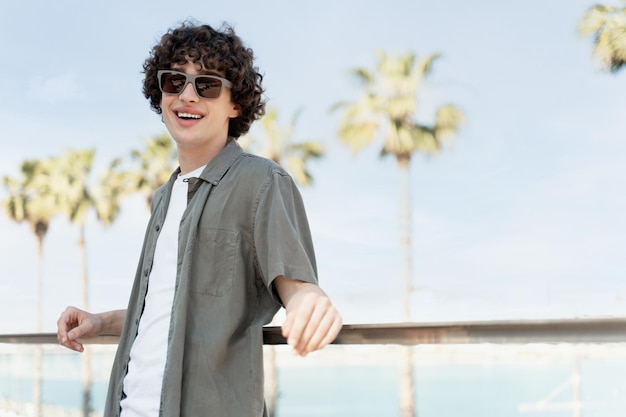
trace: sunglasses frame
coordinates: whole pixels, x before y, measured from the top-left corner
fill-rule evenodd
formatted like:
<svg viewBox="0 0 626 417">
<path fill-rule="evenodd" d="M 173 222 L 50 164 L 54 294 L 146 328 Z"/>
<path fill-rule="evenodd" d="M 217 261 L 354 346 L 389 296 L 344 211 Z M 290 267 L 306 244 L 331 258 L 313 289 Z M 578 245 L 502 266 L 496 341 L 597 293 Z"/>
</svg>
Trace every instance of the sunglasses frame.
<svg viewBox="0 0 626 417">
<path fill-rule="evenodd" d="M 207 74 L 199 74 L 195 75 L 169 69 L 157 70 L 157 77 L 160 91 L 165 94 L 180 95 L 186 88 L 189 83 L 191 83 L 197 96 L 204 99 L 213 100 L 218 99 L 221 95 L 223 88 L 232 88 L 233 84 L 229 80 L 215 75 Z M 216 97 L 204 97 L 198 92 L 195 80 L 202 77 L 219 80 L 221 83 L 220 91 Z M 163 74 L 171 74 L 180 75 L 185 77 L 185 83 L 179 93 L 170 93 L 163 90 L 162 85 L 162 78 Z"/>
</svg>

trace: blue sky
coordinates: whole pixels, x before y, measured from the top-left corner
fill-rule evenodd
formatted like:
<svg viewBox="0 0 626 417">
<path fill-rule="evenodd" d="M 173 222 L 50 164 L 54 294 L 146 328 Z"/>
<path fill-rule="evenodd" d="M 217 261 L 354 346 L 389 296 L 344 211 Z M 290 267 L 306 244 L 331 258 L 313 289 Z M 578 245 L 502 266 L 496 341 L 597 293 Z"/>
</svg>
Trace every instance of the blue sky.
<svg viewBox="0 0 626 417">
<path fill-rule="evenodd" d="M 554 317 L 626 315 L 626 217 L 626 116 L 626 74 L 609 75 L 600 71 L 591 56 L 591 40 L 577 36 L 576 23 L 594 1 L 564 0 L 512 2 L 490 1 L 356 1 L 208 3 L 192 0 L 177 4 L 158 0 L 129 2 L 25 1 L 4 5 L 0 20 L 0 175 L 16 175 L 21 160 L 57 155 L 67 148 L 96 147 L 98 168 L 140 146 L 144 140 L 165 130 L 141 94 L 141 66 L 154 42 L 168 28 L 190 16 L 215 26 L 228 21 L 254 50 L 265 81 L 270 105 L 276 107 L 284 125 L 298 109 L 297 138 L 324 141 L 328 156 L 311 166 L 316 185 L 303 190 L 317 251 L 321 283 L 342 311 L 347 323 L 401 321 L 401 253 L 398 243 L 398 173 L 393 159 L 379 159 L 374 147 L 354 157 L 335 138 L 338 117 L 327 112 L 336 101 L 356 99 L 358 90 L 348 73 L 352 67 L 374 67 L 376 48 L 392 53 L 443 54 L 420 98 L 419 118 L 428 123 L 438 105 L 452 102 L 463 109 L 469 119 L 455 142 L 435 158 L 414 157 L 412 168 L 414 282 L 421 289 L 412 296 L 414 321 L 454 321 Z M 117 224 L 106 229 L 92 221 L 87 225 L 92 311 L 125 307 L 148 215 L 139 197 L 127 200 Z M 26 225 L 16 225 L 0 214 L 1 314 L 0 333 L 34 331 L 35 242 Z M 68 304 L 80 304 L 80 278 L 76 228 L 60 218 L 53 221 L 45 243 L 45 330 L 54 331 L 57 315 Z"/>
</svg>

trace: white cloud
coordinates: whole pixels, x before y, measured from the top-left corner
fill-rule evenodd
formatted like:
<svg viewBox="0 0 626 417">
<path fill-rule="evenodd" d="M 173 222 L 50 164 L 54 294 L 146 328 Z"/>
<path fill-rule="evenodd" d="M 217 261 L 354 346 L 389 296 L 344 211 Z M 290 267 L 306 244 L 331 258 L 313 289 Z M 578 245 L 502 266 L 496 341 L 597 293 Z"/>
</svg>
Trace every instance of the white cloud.
<svg viewBox="0 0 626 417">
<path fill-rule="evenodd" d="M 32 99 L 36 101 L 52 104 L 56 104 L 63 101 L 80 100 L 85 99 L 85 93 L 75 73 L 68 73 L 46 78 L 42 76 L 35 77 L 30 80 L 28 90 L 28 96 Z"/>
</svg>

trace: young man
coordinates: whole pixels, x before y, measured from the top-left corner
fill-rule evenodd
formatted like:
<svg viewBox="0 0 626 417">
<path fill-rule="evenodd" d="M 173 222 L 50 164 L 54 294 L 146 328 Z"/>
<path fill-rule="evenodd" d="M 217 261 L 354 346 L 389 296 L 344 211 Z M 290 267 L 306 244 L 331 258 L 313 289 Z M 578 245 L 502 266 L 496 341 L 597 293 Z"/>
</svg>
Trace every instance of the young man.
<svg viewBox="0 0 626 417">
<path fill-rule="evenodd" d="M 165 416 L 259 417 L 266 415 L 263 397 L 262 326 L 270 321 L 281 305 L 287 310 L 282 332 L 296 353 L 303 356 L 332 342 L 341 329 L 341 316 L 317 284 L 317 271 L 311 236 L 300 194 L 288 173 L 271 161 L 244 153 L 236 141 L 264 111 L 262 76 L 253 65 L 253 54 L 227 25 L 218 31 L 209 26 L 186 23 L 166 33 L 144 64 L 144 93 L 161 117 L 178 148 L 179 167 L 167 183 L 154 194 L 151 216 L 127 310 L 93 314 L 69 306 L 58 319 L 58 340 L 65 347 L 81 352 L 84 347 L 76 340 L 103 334 L 120 334 L 120 340 L 112 371 L 105 409 L 106 417 Z"/>
</svg>

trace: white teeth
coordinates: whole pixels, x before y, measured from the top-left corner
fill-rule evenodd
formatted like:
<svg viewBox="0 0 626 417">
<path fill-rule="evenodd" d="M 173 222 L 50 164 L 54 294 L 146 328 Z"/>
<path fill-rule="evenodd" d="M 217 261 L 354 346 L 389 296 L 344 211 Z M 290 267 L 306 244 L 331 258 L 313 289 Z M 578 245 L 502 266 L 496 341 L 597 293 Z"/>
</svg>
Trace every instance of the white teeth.
<svg viewBox="0 0 626 417">
<path fill-rule="evenodd" d="M 200 119 L 201 117 L 200 115 L 185 113 L 180 112 L 176 115 L 178 115 L 178 117 L 183 118 Z"/>
</svg>

